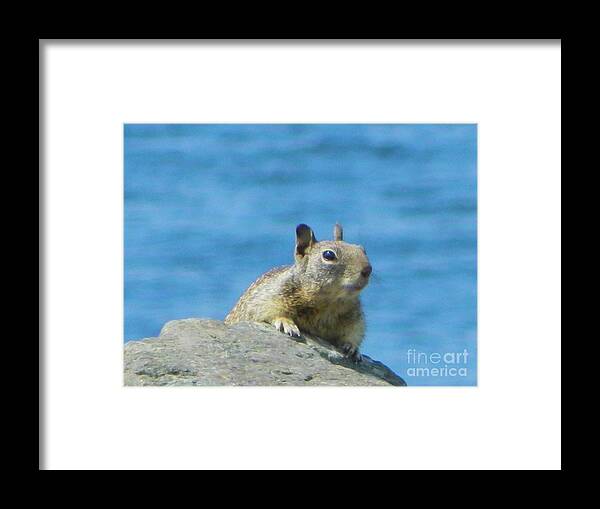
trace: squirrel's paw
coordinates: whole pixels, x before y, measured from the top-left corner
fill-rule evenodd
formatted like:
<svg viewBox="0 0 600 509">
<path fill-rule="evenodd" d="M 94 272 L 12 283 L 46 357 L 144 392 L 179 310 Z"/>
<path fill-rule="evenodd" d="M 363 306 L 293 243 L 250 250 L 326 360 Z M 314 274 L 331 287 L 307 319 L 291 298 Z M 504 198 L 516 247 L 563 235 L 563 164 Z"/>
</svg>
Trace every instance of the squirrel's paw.
<svg viewBox="0 0 600 509">
<path fill-rule="evenodd" d="M 358 347 L 349 343 L 343 344 L 341 349 L 345 356 L 353 361 L 353 362 L 358 363 L 362 362 L 363 358 L 358 349 Z"/>
<path fill-rule="evenodd" d="M 273 320 L 272 323 L 277 330 L 285 333 L 292 337 L 300 337 L 300 333 L 299 329 L 293 321 L 286 318 L 281 317 Z"/>
</svg>

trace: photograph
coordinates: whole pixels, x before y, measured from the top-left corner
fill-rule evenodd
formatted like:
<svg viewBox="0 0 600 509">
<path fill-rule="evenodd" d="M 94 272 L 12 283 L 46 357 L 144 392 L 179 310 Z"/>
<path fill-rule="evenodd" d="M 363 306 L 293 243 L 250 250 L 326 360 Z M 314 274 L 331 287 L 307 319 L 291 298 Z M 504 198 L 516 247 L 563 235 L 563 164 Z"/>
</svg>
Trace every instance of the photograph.
<svg viewBox="0 0 600 509">
<path fill-rule="evenodd" d="M 124 124 L 124 384 L 128 386 L 295 386 L 477 386 L 477 124 Z"/>
<path fill-rule="evenodd" d="M 186 39 L 43 39 L 39 41 L 40 221 L 39 470 L 266 470 L 465 470 L 562 470 L 561 117 L 561 39 L 398 39 L 256 40 Z"/>
</svg>

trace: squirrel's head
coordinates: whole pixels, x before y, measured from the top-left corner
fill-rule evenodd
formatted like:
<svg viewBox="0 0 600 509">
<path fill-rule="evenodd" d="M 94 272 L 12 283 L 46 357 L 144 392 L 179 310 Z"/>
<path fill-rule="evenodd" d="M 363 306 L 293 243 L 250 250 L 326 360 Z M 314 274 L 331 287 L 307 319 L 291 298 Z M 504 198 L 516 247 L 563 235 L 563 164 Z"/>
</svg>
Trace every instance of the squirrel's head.
<svg viewBox="0 0 600 509">
<path fill-rule="evenodd" d="M 317 241 L 311 228 L 304 224 L 299 224 L 296 229 L 295 260 L 297 270 L 302 274 L 309 277 L 305 278 L 324 295 L 341 298 L 356 296 L 368 284 L 372 269 L 363 246 L 343 242 L 343 231 L 341 225 L 336 224 L 334 228 L 334 240 Z"/>
</svg>

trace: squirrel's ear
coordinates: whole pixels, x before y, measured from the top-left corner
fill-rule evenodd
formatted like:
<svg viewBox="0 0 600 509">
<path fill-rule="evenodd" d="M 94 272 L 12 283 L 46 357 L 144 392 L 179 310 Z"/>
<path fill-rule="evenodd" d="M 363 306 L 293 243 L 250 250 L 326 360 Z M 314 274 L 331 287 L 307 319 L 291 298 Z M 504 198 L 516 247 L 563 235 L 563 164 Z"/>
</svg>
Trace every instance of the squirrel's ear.
<svg viewBox="0 0 600 509">
<path fill-rule="evenodd" d="M 304 257 L 312 246 L 312 245 L 316 243 L 317 241 L 313 232 L 311 228 L 305 224 L 301 224 L 297 226 L 296 231 L 295 259 L 298 261 Z"/>
<path fill-rule="evenodd" d="M 343 230 L 342 226 L 338 223 L 336 223 L 334 227 L 333 234 L 333 240 L 336 241 L 342 241 L 343 239 Z"/>
</svg>

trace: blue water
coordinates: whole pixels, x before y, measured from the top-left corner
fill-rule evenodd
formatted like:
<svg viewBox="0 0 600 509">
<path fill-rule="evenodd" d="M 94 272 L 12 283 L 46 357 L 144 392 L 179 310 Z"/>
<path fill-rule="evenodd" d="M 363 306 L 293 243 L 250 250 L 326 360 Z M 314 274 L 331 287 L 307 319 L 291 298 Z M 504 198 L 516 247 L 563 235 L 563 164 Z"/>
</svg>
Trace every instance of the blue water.
<svg viewBox="0 0 600 509">
<path fill-rule="evenodd" d="M 193 317 L 223 318 L 243 291 L 258 275 L 275 266 L 292 263 L 295 225 L 309 223 L 319 239 L 331 238 L 333 223 L 342 222 L 346 241 L 364 245 L 374 268 L 374 278 L 362 294 L 368 329 L 362 352 L 388 365 L 413 385 L 476 385 L 477 269 L 477 125 L 334 125 L 141 125 L 129 124 L 124 127 L 125 143 L 125 341 L 157 335 L 166 320 Z"/>
</svg>

